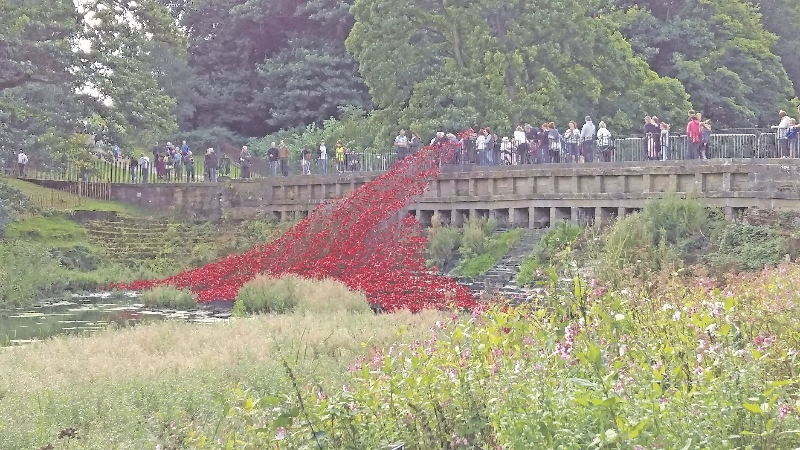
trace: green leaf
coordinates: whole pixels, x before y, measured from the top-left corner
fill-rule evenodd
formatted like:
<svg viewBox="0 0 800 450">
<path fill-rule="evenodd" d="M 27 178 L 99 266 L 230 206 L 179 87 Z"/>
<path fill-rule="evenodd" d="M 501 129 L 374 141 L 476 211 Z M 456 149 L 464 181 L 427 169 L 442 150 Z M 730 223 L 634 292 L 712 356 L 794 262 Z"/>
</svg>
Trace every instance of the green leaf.
<svg viewBox="0 0 800 450">
<path fill-rule="evenodd" d="M 751 403 L 743 403 L 743 407 L 747 410 L 751 412 L 759 414 L 763 414 L 763 410 L 762 409 L 759 405 Z"/>
</svg>

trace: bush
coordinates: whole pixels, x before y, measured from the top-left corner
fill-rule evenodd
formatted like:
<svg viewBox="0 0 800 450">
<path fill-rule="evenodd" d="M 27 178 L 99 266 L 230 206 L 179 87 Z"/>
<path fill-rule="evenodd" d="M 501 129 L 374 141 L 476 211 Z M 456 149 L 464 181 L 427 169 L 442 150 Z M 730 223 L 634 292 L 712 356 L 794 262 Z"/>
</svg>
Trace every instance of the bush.
<svg viewBox="0 0 800 450">
<path fill-rule="evenodd" d="M 614 283 L 620 283 L 624 272 L 637 277 L 662 272 L 672 272 L 683 266 L 685 261 L 691 257 L 690 251 L 696 252 L 704 230 L 709 229 L 710 221 L 706 210 L 696 199 L 683 199 L 675 194 L 667 194 L 664 198 L 649 201 L 641 212 L 632 214 L 617 221 L 605 235 L 602 251 L 599 258 L 599 270 L 601 275 Z"/>
<path fill-rule="evenodd" d="M 443 226 L 440 221 L 439 216 L 435 214 L 432 220 L 432 225 L 428 230 L 428 240 L 425 249 L 426 260 L 429 267 L 436 266 L 440 271 L 445 272 L 452 268 L 457 261 L 458 257 L 457 250 L 461 243 L 461 231 L 457 227 Z"/>
<path fill-rule="evenodd" d="M 143 291 L 142 296 L 142 301 L 146 307 L 161 307 L 180 310 L 196 309 L 196 303 L 191 292 L 172 286 L 158 286 L 153 288 Z"/>
<path fill-rule="evenodd" d="M 495 219 L 491 218 L 487 219 L 470 217 L 463 227 L 463 235 L 459 251 L 462 257 L 466 257 L 478 255 L 484 253 L 489 243 L 488 239 L 494 233 L 497 224 Z"/>
<path fill-rule="evenodd" d="M 740 279 L 721 290 L 697 290 L 697 280 L 683 284 L 678 278 L 662 279 L 664 297 L 633 295 L 632 289 L 590 294 L 579 315 L 573 308 L 574 292 L 556 290 L 536 303 L 517 308 L 500 305 L 478 308 L 471 314 L 438 324 L 429 337 L 411 346 L 385 346 L 372 349 L 371 356 L 353 362 L 345 388 L 327 389 L 306 378 L 280 395 L 254 390 L 232 393 L 236 401 L 221 440 L 259 448 L 379 449 L 394 441 L 424 449 L 617 448 L 621 449 L 740 448 L 762 449 L 797 448 L 799 423 L 796 349 L 800 343 L 800 306 L 791 300 L 800 277 L 800 266 L 795 265 Z M 198 434 L 193 442 L 200 444 L 221 436 Z"/>
<path fill-rule="evenodd" d="M 327 313 L 343 311 L 352 313 L 367 312 L 372 310 L 363 293 L 350 291 L 344 284 L 331 279 L 321 280 L 311 280 L 293 276 L 285 276 L 278 279 L 262 275 L 255 278 L 241 287 L 237 295 L 234 307 L 238 312 L 245 311 L 249 313 L 271 313 L 282 314 L 294 312 L 304 313 L 308 312 L 321 313 Z"/>
<path fill-rule="evenodd" d="M 765 226 L 752 225 L 745 223 L 727 223 L 716 230 L 712 239 L 716 247 L 715 251 L 709 253 L 705 259 L 714 269 L 741 270 L 752 271 L 761 269 L 766 266 L 780 263 L 786 251 L 785 239 L 777 231 Z"/>
</svg>

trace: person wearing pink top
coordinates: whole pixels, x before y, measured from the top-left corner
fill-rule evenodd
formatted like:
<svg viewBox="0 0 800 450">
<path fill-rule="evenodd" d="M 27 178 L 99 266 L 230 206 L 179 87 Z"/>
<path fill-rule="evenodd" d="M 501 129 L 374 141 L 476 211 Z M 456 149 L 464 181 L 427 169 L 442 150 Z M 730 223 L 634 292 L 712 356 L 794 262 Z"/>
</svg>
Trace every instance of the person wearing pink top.
<svg viewBox="0 0 800 450">
<path fill-rule="evenodd" d="M 696 114 L 690 114 L 686 132 L 687 136 L 687 152 L 686 159 L 699 159 L 699 150 L 702 138 L 702 135 L 700 127 L 701 126 Z"/>
</svg>

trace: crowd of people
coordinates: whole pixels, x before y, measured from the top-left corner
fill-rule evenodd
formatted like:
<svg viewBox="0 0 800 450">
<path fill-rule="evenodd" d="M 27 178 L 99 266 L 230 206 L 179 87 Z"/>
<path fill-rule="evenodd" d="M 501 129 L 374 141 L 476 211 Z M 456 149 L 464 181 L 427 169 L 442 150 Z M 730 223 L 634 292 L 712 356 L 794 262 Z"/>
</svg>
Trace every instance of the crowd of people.
<svg viewBox="0 0 800 450">
<path fill-rule="evenodd" d="M 562 133 L 554 122 L 545 122 L 541 126 L 521 125 L 515 128 L 510 136 L 499 137 L 491 128 L 477 125 L 460 134 L 436 132 L 429 145 L 451 145 L 455 148 L 453 164 L 475 164 L 484 166 L 557 163 L 611 162 L 615 160 L 615 139 L 603 120 L 595 125 L 592 117 L 586 116 L 582 124 L 570 120 Z M 689 110 L 685 132 L 686 144 L 680 146 L 681 152 L 671 151 L 671 125 L 654 116 L 643 117 L 641 160 L 693 159 L 708 159 L 711 154 L 712 123 L 695 110 Z M 123 157 L 121 147 L 114 145 L 111 152 L 114 161 L 126 160 L 131 182 L 163 181 L 168 182 L 197 181 L 200 177 L 196 170 L 195 156 L 185 140 L 178 148 L 170 142 L 152 147 L 152 156 L 141 151 L 140 156 Z M 360 171 L 362 167 L 361 155 L 349 151 L 340 140 L 331 148 L 323 141 L 314 147 L 306 144 L 299 153 L 300 171 L 303 175 L 326 174 L 334 168 L 340 173 Z M 782 157 L 800 157 L 800 123 L 782 110 L 778 113 L 780 123 L 772 127 L 775 132 L 775 148 L 767 156 Z M 216 182 L 220 176 L 229 178 L 234 164 L 227 151 L 217 152 L 213 147 L 205 150 L 202 167 L 203 181 Z M 273 176 L 290 176 L 291 151 L 285 141 L 281 140 L 278 145 L 273 141 L 265 156 L 269 174 Z M 419 151 L 424 145 L 419 133 L 400 130 L 393 142 L 393 149 L 397 160 L 401 160 Z M 23 150 L 3 154 L 2 168 L 5 173 L 25 177 L 29 159 Z M 242 146 L 237 162 L 241 179 L 251 178 L 254 159 L 247 146 Z M 80 172 L 88 182 L 89 170 L 85 169 Z M 100 157 L 105 160 L 108 152 Z"/>
</svg>

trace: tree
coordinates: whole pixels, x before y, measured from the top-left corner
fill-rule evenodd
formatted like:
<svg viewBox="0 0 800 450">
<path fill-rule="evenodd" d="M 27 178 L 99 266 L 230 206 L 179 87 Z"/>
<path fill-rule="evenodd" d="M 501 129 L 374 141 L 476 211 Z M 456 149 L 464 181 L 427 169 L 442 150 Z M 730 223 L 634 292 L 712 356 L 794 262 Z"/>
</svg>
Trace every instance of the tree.
<svg viewBox="0 0 800 450">
<path fill-rule="evenodd" d="M 82 3 L 85 20 L 84 37 L 88 44 L 88 50 L 83 55 L 83 74 L 88 86 L 100 100 L 95 106 L 98 119 L 96 123 L 108 129 L 109 139 L 127 149 L 148 148 L 164 136 L 175 131 L 177 127 L 175 116 L 176 101 L 159 86 L 157 66 L 154 62 L 158 50 L 166 48 L 174 52 L 185 52 L 185 42 L 167 9 L 154 0 L 123 3 L 112 0 L 93 0 Z"/>
<path fill-rule="evenodd" d="M 772 48 L 774 53 L 780 57 L 783 66 L 793 83 L 795 97 L 800 97 L 800 56 L 794 44 L 800 22 L 800 2 L 789 0 L 760 0 L 756 2 L 759 6 L 759 11 L 762 16 L 762 21 L 764 28 L 778 36 L 778 38 Z"/>
<path fill-rule="evenodd" d="M 789 101 L 792 96 L 792 87 L 779 57 L 771 52 L 777 37 L 765 30 L 756 6 L 742 0 L 679 0 L 668 2 L 652 0 L 618 0 L 615 4 L 618 10 L 611 8 L 614 19 L 620 22 L 623 34 L 629 39 L 638 55 L 642 56 L 659 75 L 676 78 L 682 82 L 690 96 L 693 106 L 715 121 L 718 127 L 738 127 L 767 126 L 777 120 L 777 109 L 790 107 Z"/>
<path fill-rule="evenodd" d="M 86 114 L 84 98 L 76 92 L 81 83 L 75 72 L 76 60 L 72 48 L 80 33 L 79 18 L 71 0 L 5 0 L 0 3 L 0 146 L 9 149 L 24 149 L 36 163 L 47 163 L 67 157 L 74 158 L 82 151 L 82 145 L 75 146 L 71 136 L 80 131 L 79 122 Z"/>
<path fill-rule="evenodd" d="M 649 113 L 664 116 L 683 115 L 688 108 L 687 95 L 678 81 L 656 75 L 641 58 L 636 57 L 611 20 L 592 14 L 600 7 L 598 2 L 571 0 L 555 3 L 542 0 L 482 0 L 474 2 L 445 2 L 438 0 L 356 0 L 353 9 L 356 22 L 345 44 L 359 62 L 360 71 L 376 104 L 413 128 L 431 130 L 444 125 L 454 130 L 478 122 L 502 129 L 524 122 L 557 120 L 562 123 L 589 114 L 612 123 L 618 130 L 633 127 L 633 118 Z"/>
<path fill-rule="evenodd" d="M 347 1 L 336 0 L 309 0 L 300 2 L 292 0 L 204 0 L 191 3 L 188 7 L 174 6 L 189 34 L 189 65 L 193 71 L 194 91 L 178 99 L 188 98 L 193 113 L 182 127 L 193 128 L 224 126 L 241 135 L 262 136 L 279 128 L 286 128 L 321 122 L 337 113 L 339 105 L 367 106 L 369 100 L 353 59 L 343 47 L 352 22 Z"/>
</svg>

